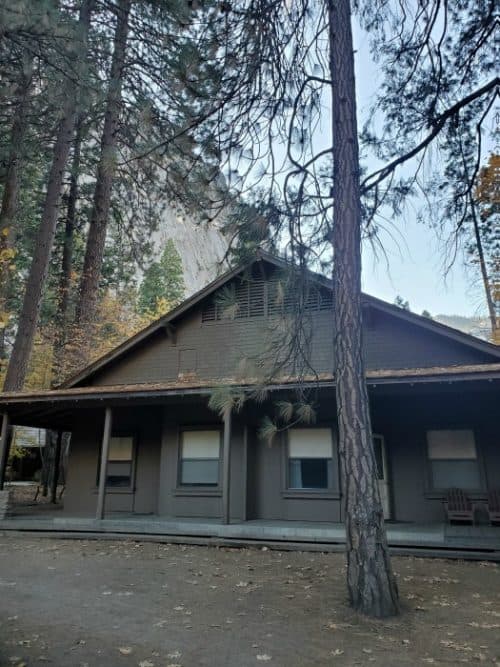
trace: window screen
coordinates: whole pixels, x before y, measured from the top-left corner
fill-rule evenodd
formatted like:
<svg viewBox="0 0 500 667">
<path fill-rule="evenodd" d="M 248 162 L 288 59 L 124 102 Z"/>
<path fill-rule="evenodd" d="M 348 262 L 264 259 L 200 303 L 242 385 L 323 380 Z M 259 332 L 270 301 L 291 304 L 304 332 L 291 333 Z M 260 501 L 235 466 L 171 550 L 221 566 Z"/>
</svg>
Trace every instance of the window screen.
<svg viewBox="0 0 500 667">
<path fill-rule="evenodd" d="M 332 458 L 333 450 L 331 429 L 289 429 L 288 436 L 288 486 L 292 489 L 326 489 L 332 487 Z"/>
<path fill-rule="evenodd" d="M 220 435 L 220 430 L 196 430 L 182 432 L 180 471 L 180 481 L 182 485 L 203 485 L 216 486 L 219 482 Z"/>
<path fill-rule="evenodd" d="M 481 488 L 481 484 L 473 430 L 432 430 L 427 433 L 428 456 L 430 463 L 433 489 L 459 488 L 472 490 Z"/>
<path fill-rule="evenodd" d="M 113 436 L 110 440 L 107 468 L 106 481 L 106 486 L 117 487 L 130 487 L 132 484 L 132 471 L 133 463 L 134 441 L 133 436 L 123 436 L 117 437 Z"/>
</svg>

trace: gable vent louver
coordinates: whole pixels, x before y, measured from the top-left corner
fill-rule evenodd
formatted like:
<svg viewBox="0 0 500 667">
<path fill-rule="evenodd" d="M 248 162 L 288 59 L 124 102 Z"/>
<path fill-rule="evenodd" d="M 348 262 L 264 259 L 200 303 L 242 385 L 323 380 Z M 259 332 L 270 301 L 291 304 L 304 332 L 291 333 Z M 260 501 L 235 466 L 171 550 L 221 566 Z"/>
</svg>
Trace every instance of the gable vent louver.
<svg viewBox="0 0 500 667">
<path fill-rule="evenodd" d="M 235 320 L 266 316 L 278 316 L 293 312 L 297 307 L 297 294 L 283 283 L 276 280 L 269 281 L 242 281 L 220 291 L 210 300 L 206 303 L 202 311 L 202 322 L 211 322 L 225 320 Z M 319 288 L 313 285 L 308 288 L 304 297 L 304 310 L 310 312 L 317 312 L 333 309 L 333 300 L 331 291 Z"/>
<path fill-rule="evenodd" d="M 281 315 L 300 310 L 298 299 L 300 298 L 298 290 L 294 290 L 277 281 L 271 281 L 268 285 L 268 315 Z M 309 285 L 303 291 L 302 297 L 303 301 L 302 307 L 305 312 L 317 312 L 333 309 L 333 298 L 331 290 L 321 289 L 314 285 Z"/>
<path fill-rule="evenodd" d="M 265 315 L 265 281 L 243 281 L 232 285 L 224 291 L 221 290 L 217 295 L 204 306 L 202 313 L 202 322 L 238 319 L 246 319 L 252 317 L 257 317 Z"/>
</svg>

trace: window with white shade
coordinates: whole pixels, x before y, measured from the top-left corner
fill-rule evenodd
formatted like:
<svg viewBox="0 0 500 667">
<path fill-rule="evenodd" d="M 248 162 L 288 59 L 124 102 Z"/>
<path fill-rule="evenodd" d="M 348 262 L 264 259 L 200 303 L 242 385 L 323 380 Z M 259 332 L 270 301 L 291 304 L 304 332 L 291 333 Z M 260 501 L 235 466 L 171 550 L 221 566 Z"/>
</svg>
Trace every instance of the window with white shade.
<svg viewBox="0 0 500 667">
<path fill-rule="evenodd" d="M 288 430 L 288 488 L 293 489 L 327 489 L 332 487 L 333 481 L 332 467 L 333 451 L 333 444 L 331 428 L 293 428 Z"/>
<path fill-rule="evenodd" d="M 111 487 L 131 487 L 132 483 L 134 448 L 134 440 L 133 436 L 114 436 L 110 438 L 108 458 L 106 473 L 106 486 Z"/>
<path fill-rule="evenodd" d="M 467 490 L 476 490 L 481 488 L 481 482 L 474 435 L 473 430 L 432 430 L 427 432 L 427 448 L 433 488 L 438 489 L 459 488 Z"/>
<path fill-rule="evenodd" d="M 217 486 L 219 482 L 219 469 L 221 437 L 221 431 L 215 430 L 187 430 L 182 432 L 181 439 L 180 484 L 190 486 Z"/>
</svg>

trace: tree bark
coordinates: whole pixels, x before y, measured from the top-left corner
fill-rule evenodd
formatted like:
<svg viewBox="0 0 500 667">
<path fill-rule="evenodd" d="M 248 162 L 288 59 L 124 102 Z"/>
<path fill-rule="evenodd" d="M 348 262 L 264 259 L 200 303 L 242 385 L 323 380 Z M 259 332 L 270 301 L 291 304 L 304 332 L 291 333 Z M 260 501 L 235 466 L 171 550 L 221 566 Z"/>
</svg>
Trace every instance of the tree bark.
<svg viewBox="0 0 500 667">
<path fill-rule="evenodd" d="M 79 193 L 78 181 L 80 172 L 81 150 L 83 135 L 83 116 L 81 113 L 77 119 L 73 149 L 73 153 L 64 234 L 63 251 L 61 263 L 61 269 L 58 290 L 58 299 L 56 319 L 56 328 L 54 344 L 53 384 L 57 384 L 63 374 L 64 358 L 64 347 L 66 340 L 66 330 L 68 315 L 69 296 L 71 287 L 71 279 L 73 268 L 73 249 L 77 205 Z"/>
<path fill-rule="evenodd" d="M 118 128 L 122 102 L 122 84 L 129 27 L 129 17 L 132 0 L 119 0 L 116 10 L 117 20 L 114 38 L 114 45 L 103 130 L 101 139 L 100 152 L 89 231 L 81 280 L 75 322 L 78 341 L 80 345 L 80 357 L 85 360 L 89 352 L 92 336 L 92 326 L 98 301 L 99 283 L 101 275 L 110 207 L 113 181 L 116 168 L 116 153 Z"/>
<path fill-rule="evenodd" d="M 8 307 L 8 298 L 10 283 L 10 261 L 7 255 L 13 248 L 15 225 L 15 218 L 17 211 L 21 168 L 22 164 L 25 137 L 27 126 L 27 116 L 32 77 L 33 62 L 26 60 L 23 64 L 17 95 L 17 103 L 14 109 L 10 141 L 10 150 L 7 169 L 4 184 L 2 201 L 0 211 L 0 317 L 7 317 Z M 0 331 L 0 360 L 6 358 L 6 351 L 5 326 Z"/>
<path fill-rule="evenodd" d="M 40 224 L 37 235 L 34 253 L 26 286 L 25 293 L 16 336 L 4 384 L 4 391 L 18 391 L 23 387 L 32 350 L 36 329 L 38 324 L 43 292 L 45 286 L 56 228 L 62 183 L 74 130 L 77 102 L 77 81 L 72 76 L 68 81 L 65 93 L 65 101 L 58 129 Z M 77 59 L 82 63 L 86 55 L 86 48 L 92 8 L 94 0 L 83 0 L 79 14 L 80 47 Z"/>
<path fill-rule="evenodd" d="M 490 322 L 491 330 L 491 340 L 495 343 L 500 344 L 500 319 L 497 315 L 498 310 L 496 305 L 494 293 L 496 289 L 495 285 L 491 283 L 486 262 L 483 245 L 480 227 L 475 204 L 471 196 L 470 202 L 473 222 L 474 234 L 481 275 Z"/>
<path fill-rule="evenodd" d="M 334 256 L 333 278 L 335 303 L 334 314 L 334 360 L 339 437 L 339 450 L 343 488 L 343 505 L 345 518 L 347 562 L 347 585 L 351 604 L 357 610 L 369 616 L 386 617 L 399 612 L 397 588 L 391 567 L 385 532 L 382 507 L 379 495 L 371 428 L 368 395 L 365 378 L 362 343 L 361 274 L 361 215 L 354 61 L 350 7 L 350 0 L 327 0 L 329 15 L 330 64 L 332 86 L 332 107 L 334 218 L 332 237 Z"/>
</svg>

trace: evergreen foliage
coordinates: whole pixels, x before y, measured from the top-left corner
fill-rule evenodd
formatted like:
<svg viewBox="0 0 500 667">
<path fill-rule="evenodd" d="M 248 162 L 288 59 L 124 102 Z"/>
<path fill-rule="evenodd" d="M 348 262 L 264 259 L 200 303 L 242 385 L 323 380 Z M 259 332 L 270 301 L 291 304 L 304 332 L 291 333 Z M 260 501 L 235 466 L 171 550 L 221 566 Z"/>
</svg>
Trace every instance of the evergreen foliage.
<svg viewBox="0 0 500 667">
<path fill-rule="evenodd" d="M 146 270 L 138 291 L 138 311 L 144 315 L 165 312 L 176 306 L 182 299 L 184 295 L 184 284 L 181 258 L 172 239 L 168 239 L 159 261 L 153 261 Z"/>
</svg>

